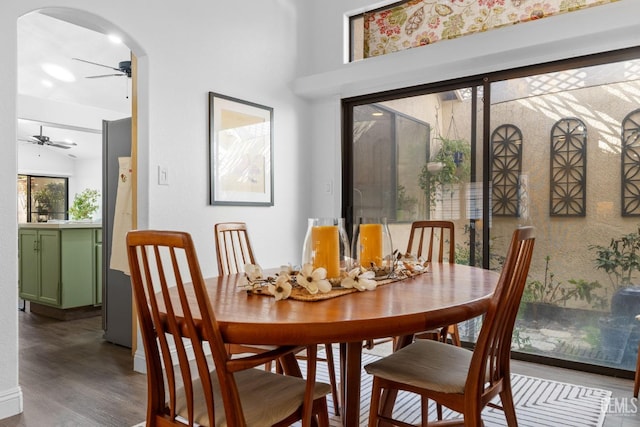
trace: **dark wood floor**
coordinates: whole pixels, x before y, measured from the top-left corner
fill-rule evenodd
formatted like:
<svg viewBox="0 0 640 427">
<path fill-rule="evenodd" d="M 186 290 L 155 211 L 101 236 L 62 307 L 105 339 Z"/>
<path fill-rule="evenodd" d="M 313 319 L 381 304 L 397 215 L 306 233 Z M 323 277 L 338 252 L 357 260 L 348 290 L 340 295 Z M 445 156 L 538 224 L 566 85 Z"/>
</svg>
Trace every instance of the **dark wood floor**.
<svg viewBox="0 0 640 427">
<path fill-rule="evenodd" d="M 102 337 L 101 319 L 97 317 L 67 321 L 56 320 L 27 312 L 19 312 L 20 354 L 19 380 L 24 397 L 24 414 L 0 420 L 0 427 L 51 427 L 100 426 L 129 427 L 145 420 L 146 396 L 146 376 L 132 371 L 132 359 L 130 350 L 104 341 Z M 604 427 L 623 427 L 640 426 L 640 409 L 636 401 L 631 399 L 633 381 L 523 362 L 513 361 L 512 370 L 517 373 L 612 390 L 614 399 L 612 410 L 616 404 L 618 411 L 607 414 Z"/>
<path fill-rule="evenodd" d="M 19 312 L 19 382 L 23 392 L 24 408 L 23 414 L 0 421 L 0 427 L 99 426 L 129 427 L 144 420 L 146 408 L 146 376 L 133 372 L 131 350 L 103 341 L 100 316 L 69 321 L 61 321 L 26 312 Z"/>
</svg>

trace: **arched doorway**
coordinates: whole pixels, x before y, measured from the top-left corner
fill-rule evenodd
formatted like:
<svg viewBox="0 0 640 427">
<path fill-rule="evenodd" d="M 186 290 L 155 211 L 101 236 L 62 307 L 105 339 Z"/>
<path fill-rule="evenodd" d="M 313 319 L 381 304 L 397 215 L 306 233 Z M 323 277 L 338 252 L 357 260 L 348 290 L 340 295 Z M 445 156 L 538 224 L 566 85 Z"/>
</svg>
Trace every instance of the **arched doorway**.
<svg viewBox="0 0 640 427">
<path fill-rule="evenodd" d="M 103 120 L 111 120 L 130 116 L 134 125 L 131 132 L 133 165 L 137 162 L 137 115 L 138 107 L 137 98 L 138 56 L 144 57 L 144 53 L 134 40 L 115 24 L 88 12 L 65 8 L 47 8 L 24 15 L 18 19 L 18 99 L 18 137 L 29 134 L 29 126 L 46 126 L 47 132 L 56 134 L 76 132 L 76 137 L 83 140 L 83 146 L 94 144 L 87 135 L 101 132 Z M 52 175 L 69 175 L 69 205 L 75 193 L 79 193 L 87 182 L 95 184 L 95 170 L 100 171 L 100 159 L 96 160 L 93 153 L 77 150 L 77 155 L 73 153 L 81 144 L 75 144 L 66 154 L 73 160 L 65 159 L 74 168 L 71 174 L 63 164 L 50 168 L 44 161 L 35 167 L 20 161 L 24 150 L 18 147 L 18 172 L 33 170 L 46 174 L 50 170 Z M 57 88 L 56 76 L 45 82 L 34 82 L 36 68 L 57 66 L 56 60 L 74 68 L 76 82 L 65 82 Z M 62 156 L 49 150 L 54 147 L 37 144 L 33 147 L 27 142 L 25 147 L 36 149 L 39 160 Z M 120 36 L 122 43 L 119 48 L 104 44 L 96 46 L 97 40 L 105 40 L 113 34 Z M 28 64 L 37 57 L 34 52 L 40 44 L 44 45 L 47 60 L 40 60 L 38 64 Z M 133 173 L 134 202 L 136 200 L 137 178 Z M 102 137 L 98 135 L 98 152 L 101 156 Z M 130 59 L 130 68 L 126 70 L 120 66 Z M 27 35 L 32 37 L 26 44 L 21 39 Z M 131 330 L 136 326 L 132 316 L 130 324 Z M 21 20 L 27 28 L 21 34 Z M 48 87 L 49 93 L 43 93 L 42 86 Z M 136 347 L 134 338 L 132 345 L 134 353 Z M 35 33 L 41 40 L 32 39 Z M 96 180 L 102 181 L 101 172 Z M 108 268 L 102 263 L 102 269 Z M 101 182 L 97 187 L 102 188 Z"/>
</svg>

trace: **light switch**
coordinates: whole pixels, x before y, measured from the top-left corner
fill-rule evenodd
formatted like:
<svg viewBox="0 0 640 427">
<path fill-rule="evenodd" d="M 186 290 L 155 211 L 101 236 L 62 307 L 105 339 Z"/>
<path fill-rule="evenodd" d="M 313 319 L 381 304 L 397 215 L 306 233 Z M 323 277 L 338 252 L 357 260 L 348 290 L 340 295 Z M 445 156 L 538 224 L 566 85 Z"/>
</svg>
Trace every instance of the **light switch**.
<svg viewBox="0 0 640 427">
<path fill-rule="evenodd" d="M 168 167 L 166 166 L 159 165 L 158 168 L 158 184 L 161 185 L 169 185 L 168 171 Z"/>
</svg>

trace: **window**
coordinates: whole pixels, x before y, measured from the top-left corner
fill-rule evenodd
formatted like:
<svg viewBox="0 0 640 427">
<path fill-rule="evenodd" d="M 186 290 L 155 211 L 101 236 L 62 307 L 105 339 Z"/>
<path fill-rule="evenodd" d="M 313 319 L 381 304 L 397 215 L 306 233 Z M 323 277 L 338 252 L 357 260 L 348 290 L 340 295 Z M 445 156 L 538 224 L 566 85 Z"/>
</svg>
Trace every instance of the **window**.
<svg viewBox="0 0 640 427">
<path fill-rule="evenodd" d="M 538 4 L 532 4 L 518 1 L 504 2 L 486 2 L 415 0 L 404 0 L 350 17 L 350 60 L 353 61 L 431 44 L 509 25 L 524 23 L 546 17 L 612 2 L 618 0 L 584 0 L 580 2 L 561 0 L 547 0 Z"/>
<path fill-rule="evenodd" d="M 430 128 L 428 123 L 408 116 L 388 106 L 376 103 L 357 107 L 354 111 L 354 127 L 353 146 L 354 154 L 359 160 L 354 166 L 353 172 L 354 194 L 355 199 L 354 210 L 354 217 L 386 217 L 389 222 L 411 221 L 424 215 L 424 206 L 418 202 L 425 199 L 417 179 L 428 156 Z"/>
<path fill-rule="evenodd" d="M 18 175 L 18 223 L 31 222 L 45 222 L 52 219 L 59 220 L 64 220 L 68 218 L 68 178 L 24 175 Z"/>
</svg>

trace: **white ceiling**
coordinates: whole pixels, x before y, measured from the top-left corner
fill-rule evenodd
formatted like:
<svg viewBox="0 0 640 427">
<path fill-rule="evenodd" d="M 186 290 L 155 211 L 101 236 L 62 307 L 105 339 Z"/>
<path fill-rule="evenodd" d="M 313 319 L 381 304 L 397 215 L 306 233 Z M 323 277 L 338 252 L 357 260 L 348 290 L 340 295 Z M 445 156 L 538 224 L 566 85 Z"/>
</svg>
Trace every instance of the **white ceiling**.
<svg viewBox="0 0 640 427">
<path fill-rule="evenodd" d="M 131 79 L 125 76 L 114 76 L 90 79 L 85 77 L 91 76 L 120 73 L 108 67 L 118 68 L 119 62 L 130 60 L 130 50 L 126 45 L 112 43 L 106 35 L 36 12 L 21 17 L 18 21 L 18 94 L 40 99 L 54 101 L 69 105 L 69 112 L 77 111 L 79 105 L 121 113 L 123 117 L 130 115 L 131 107 Z M 59 119 L 54 122 L 48 121 L 41 111 L 27 114 L 22 112 L 18 113 L 29 117 L 18 117 L 18 139 L 21 140 L 40 133 L 40 126 L 43 125 L 43 133 L 52 140 L 61 141 L 73 141 L 78 145 L 69 149 L 47 147 L 48 149 L 72 155 L 79 159 L 100 157 L 101 153 L 101 138 L 99 126 L 88 128 L 73 126 Z M 41 67 L 46 63 L 56 64 L 69 70 L 76 77 L 74 82 L 63 82 L 48 75 Z M 71 59 L 76 58 L 108 66 L 104 67 Z M 51 88 L 42 84 L 44 79 L 52 83 Z M 65 115 L 57 111 L 56 117 Z M 101 120 L 107 117 L 97 117 Z M 18 141 L 22 144 L 29 143 Z"/>
</svg>

